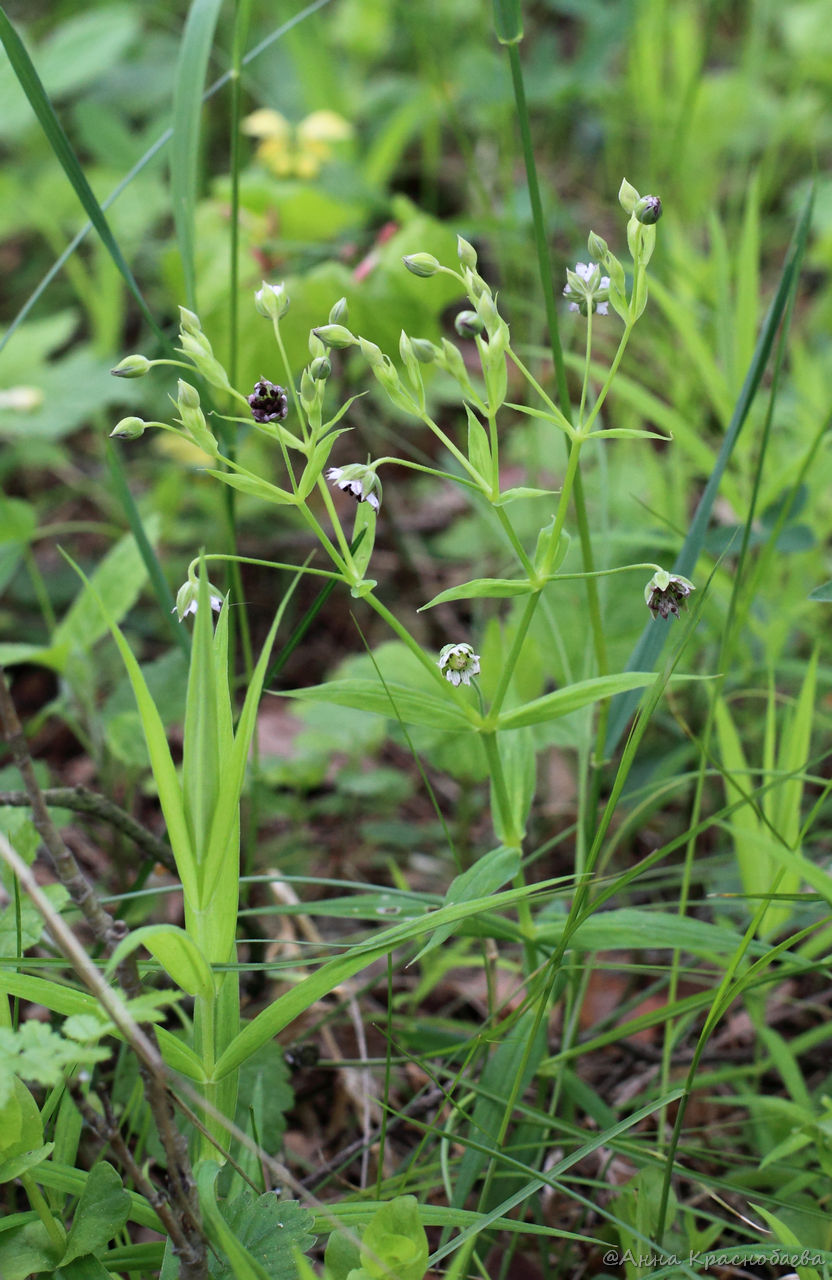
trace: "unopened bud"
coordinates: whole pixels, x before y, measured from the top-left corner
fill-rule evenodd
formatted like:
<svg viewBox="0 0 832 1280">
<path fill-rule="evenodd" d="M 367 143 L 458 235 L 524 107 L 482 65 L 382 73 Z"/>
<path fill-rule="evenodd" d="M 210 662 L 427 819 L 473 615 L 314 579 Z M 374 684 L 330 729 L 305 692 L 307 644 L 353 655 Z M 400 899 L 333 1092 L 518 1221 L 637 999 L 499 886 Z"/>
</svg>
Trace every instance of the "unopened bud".
<svg viewBox="0 0 832 1280">
<path fill-rule="evenodd" d="M 201 324 L 198 316 L 194 312 L 183 306 L 179 306 L 180 326 L 183 332 L 195 335 L 201 334 Z"/>
<path fill-rule="evenodd" d="M 374 368 L 383 366 L 384 362 L 384 356 L 380 348 L 375 344 L 363 338 L 359 338 L 359 343 L 362 353 L 370 366 Z"/>
<path fill-rule="evenodd" d="M 138 438 L 144 433 L 147 424 L 140 418 L 132 416 L 121 419 L 109 435 L 113 438 L 118 438 L 130 440 Z"/>
<path fill-rule="evenodd" d="M 312 332 L 328 347 L 336 349 L 344 349 L 357 344 L 357 339 L 347 328 L 338 324 L 328 324 L 315 328 Z"/>
<path fill-rule="evenodd" d="M 641 198 L 634 207 L 633 213 L 639 222 L 645 225 L 654 225 L 662 215 L 662 203 L 659 197 L 652 195 L 648 195 Z"/>
<path fill-rule="evenodd" d="M 423 364 L 429 364 L 435 361 L 437 353 L 435 346 L 429 340 L 416 338 L 411 338 L 410 341 L 413 353 L 418 361 Z"/>
<path fill-rule="evenodd" d="M 473 246 L 461 236 L 457 236 L 457 247 L 458 257 L 461 263 L 466 267 L 473 270 L 477 267 L 477 254 Z"/>
<path fill-rule="evenodd" d="M 348 315 L 348 306 L 346 297 L 342 297 L 332 307 L 329 314 L 329 322 L 332 324 L 343 324 L 347 321 Z"/>
<path fill-rule="evenodd" d="M 420 277 L 431 277 L 441 269 L 441 265 L 434 255 L 427 253 L 421 252 L 415 254 L 404 256 L 403 261 L 406 268 L 413 274 Z"/>
<path fill-rule="evenodd" d="M 145 375 L 151 368 L 151 362 L 144 356 L 140 354 L 134 354 L 126 357 L 110 371 L 113 376 L 125 378 L 137 378 Z"/>
<path fill-rule="evenodd" d="M 331 361 L 325 356 L 319 356 L 312 361 L 309 367 L 309 373 L 312 379 L 316 381 L 324 381 L 331 375 Z"/>
<path fill-rule="evenodd" d="M 609 251 L 607 242 L 599 235 L 591 230 L 588 237 L 588 248 L 591 259 L 603 261 Z"/>
<path fill-rule="evenodd" d="M 472 339 L 483 333 L 485 326 L 483 320 L 475 311 L 465 310 L 457 314 L 454 321 L 454 328 L 460 337 Z"/>
<path fill-rule="evenodd" d="M 632 214 L 635 207 L 640 198 L 638 191 L 625 179 L 623 179 L 619 190 L 618 196 L 619 202 L 623 210 L 628 214 Z"/>
<path fill-rule="evenodd" d="M 196 389 L 191 385 L 180 379 L 178 382 L 177 397 L 178 403 L 180 409 L 199 409 L 200 405 L 200 398 Z"/>
</svg>

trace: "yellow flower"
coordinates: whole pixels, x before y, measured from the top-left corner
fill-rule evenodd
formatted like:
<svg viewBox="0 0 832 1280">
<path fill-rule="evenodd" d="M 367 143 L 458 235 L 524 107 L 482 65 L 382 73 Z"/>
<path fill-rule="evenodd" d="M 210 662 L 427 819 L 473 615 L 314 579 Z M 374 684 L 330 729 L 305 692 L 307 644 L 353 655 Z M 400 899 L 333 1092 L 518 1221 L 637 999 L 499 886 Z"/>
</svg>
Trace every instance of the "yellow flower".
<svg viewBox="0 0 832 1280">
<path fill-rule="evenodd" d="M 332 158 L 335 145 L 351 140 L 354 132 L 352 125 L 340 115 L 330 110 L 316 110 L 294 127 L 280 112 L 270 108 L 259 108 L 243 121 L 243 132 L 260 140 L 256 155 L 259 161 L 278 177 L 292 177 L 309 178 L 317 175 L 322 165 Z"/>
</svg>

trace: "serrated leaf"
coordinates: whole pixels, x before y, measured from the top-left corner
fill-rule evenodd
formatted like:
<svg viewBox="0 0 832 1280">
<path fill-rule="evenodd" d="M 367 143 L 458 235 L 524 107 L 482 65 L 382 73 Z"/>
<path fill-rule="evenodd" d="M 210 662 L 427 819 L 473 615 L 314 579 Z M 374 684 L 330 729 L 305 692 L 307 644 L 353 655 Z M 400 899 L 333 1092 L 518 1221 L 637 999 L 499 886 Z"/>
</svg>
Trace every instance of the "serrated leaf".
<svg viewBox="0 0 832 1280">
<path fill-rule="evenodd" d="M 388 681 L 386 687 L 376 680 L 355 678 L 331 681 L 326 684 L 309 688 L 282 692 L 281 695 L 303 701 L 331 703 L 381 715 L 391 719 L 401 718 L 402 722 L 458 731 L 475 727 L 460 706 L 450 699 L 446 701 L 430 694 Z"/>
<path fill-rule="evenodd" d="M 303 1254 L 311 1248 L 315 1240 L 312 1230 L 313 1222 L 312 1215 L 296 1201 L 280 1201 L 273 1193 L 256 1197 L 247 1191 L 221 1207 L 223 1218 L 237 1239 L 261 1263 L 269 1280 L 295 1280 L 295 1267 L 292 1255 L 294 1250 Z M 222 1264 L 215 1267 L 213 1258 L 208 1270 L 212 1280 L 235 1280 L 235 1273 Z"/>
</svg>

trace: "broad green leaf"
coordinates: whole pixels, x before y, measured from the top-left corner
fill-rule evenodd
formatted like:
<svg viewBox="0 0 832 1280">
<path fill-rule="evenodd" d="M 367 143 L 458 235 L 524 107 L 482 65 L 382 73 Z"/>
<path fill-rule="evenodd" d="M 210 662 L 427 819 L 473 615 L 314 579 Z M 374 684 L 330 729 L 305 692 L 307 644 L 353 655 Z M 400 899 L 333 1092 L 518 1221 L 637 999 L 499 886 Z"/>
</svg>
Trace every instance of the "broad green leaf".
<svg viewBox="0 0 832 1280">
<path fill-rule="evenodd" d="M 43 1143 L 43 1126 L 38 1107 L 31 1093 L 21 1079 L 14 1077 L 10 1091 L 0 1111 L 0 1155 L 6 1161 Z"/>
<path fill-rule="evenodd" d="M 62 1263 L 55 1273 L 56 1280 L 111 1280 L 111 1274 L 103 1264 L 95 1255 L 83 1254 L 66 1263 Z"/>
<path fill-rule="evenodd" d="M 566 715 L 582 707 L 626 690 L 643 688 L 653 683 L 656 677 L 654 672 L 625 672 L 612 675 L 591 678 L 545 695 L 524 706 L 502 712 L 499 717 L 498 729 L 512 729 L 544 722 Z"/>
<path fill-rule="evenodd" d="M 52 1276 L 59 1260 L 45 1227 L 39 1220 L 15 1227 L 0 1233 L 0 1275 L 5 1280 L 27 1280 L 34 1275 Z"/>
<path fill-rule="evenodd" d="M 395 1276 L 397 1280 L 423 1280 L 427 1268 L 429 1252 L 427 1236 L 420 1219 L 419 1205 L 415 1196 L 403 1195 L 381 1206 L 372 1217 L 362 1236 L 360 1258 L 364 1269 L 373 1280 L 389 1280 L 390 1276 Z"/>
<path fill-rule="evenodd" d="M 269 1273 L 249 1252 L 240 1242 L 235 1233 L 225 1221 L 218 1205 L 214 1186 L 220 1167 L 215 1161 L 204 1161 L 196 1168 L 196 1179 L 205 1232 L 221 1259 L 227 1259 L 233 1280 L 270 1280 Z M 278 1204 L 272 1196 L 275 1210 Z M 223 1275 L 222 1271 L 215 1274 Z"/>
<path fill-rule="evenodd" d="M 58 671 L 63 671 L 70 655 L 68 645 L 53 645 L 46 647 L 35 644 L 9 642 L 0 644 L 0 663 L 6 667 L 26 663 L 43 666 Z"/>
<path fill-rule="evenodd" d="M 470 717 L 450 696 L 447 701 L 407 686 L 386 681 L 386 688 L 377 680 L 358 678 L 330 681 L 323 685 L 302 689 L 281 692 L 281 696 L 291 697 L 303 701 L 327 702 L 385 716 L 390 719 L 400 718 L 403 722 L 457 731 L 474 728 L 473 712 Z"/>
<path fill-rule="evenodd" d="M 214 993 L 215 985 L 213 973 L 201 950 L 183 928 L 170 924 L 160 924 L 141 927 L 132 931 L 116 948 L 108 963 L 108 969 L 112 971 L 127 956 L 142 946 L 160 963 L 175 984 L 190 995 L 208 996 Z"/>
<path fill-rule="evenodd" d="M 92 1168 L 86 1181 L 82 1195 L 75 1211 L 62 1265 L 88 1254 L 95 1255 L 101 1252 L 112 1238 L 122 1230 L 128 1219 L 130 1204 L 130 1197 L 123 1187 L 121 1178 L 113 1167 L 105 1161 L 99 1161 Z"/>
<path fill-rule="evenodd" d="M 536 588 L 527 580 L 487 578 L 471 580 L 443 591 L 419 608 L 420 612 L 449 601 L 461 599 L 488 598 L 508 598 L 532 593 Z"/>
<path fill-rule="evenodd" d="M 237 1242 L 262 1264 L 270 1280 L 297 1280 L 293 1256 L 295 1252 L 302 1254 L 310 1249 L 314 1243 L 312 1214 L 296 1201 L 276 1197 L 272 1192 L 256 1197 L 247 1190 L 238 1196 L 220 1205 L 222 1219 Z M 212 1257 L 209 1262 L 209 1275 L 212 1280 L 237 1280 L 237 1274 L 231 1266 L 220 1259 Z"/>
<path fill-rule="evenodd" d="M 67 646 L 72 651 L 88 652 L 112 625 L 119 623 L 138 598 L 146 580 L 146 569 L 133 535 L 125 535 L 106 555 L 87 581 L 64 617 L 55 629 L 52 638 L 53 647 Z M 147 529 L 151 537 L 158 535 L 159 519 L 156 515 L 147 522 Z"/>
<path fill-rule="evenodd" d="M 31 539 L 37 524 L 37 518 L 34 506 L 23 500 L 0 495 L 0 591 L 4 590 L 17 568 L 22 558 L 24 549 Z"/>
</svg>

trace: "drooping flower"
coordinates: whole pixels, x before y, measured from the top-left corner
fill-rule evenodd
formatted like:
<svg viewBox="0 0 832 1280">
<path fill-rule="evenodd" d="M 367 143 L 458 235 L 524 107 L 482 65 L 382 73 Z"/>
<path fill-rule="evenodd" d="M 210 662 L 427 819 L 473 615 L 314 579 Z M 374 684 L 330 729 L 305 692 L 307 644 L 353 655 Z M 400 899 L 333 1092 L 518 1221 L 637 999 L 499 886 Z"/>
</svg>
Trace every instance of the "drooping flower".
<svg viewBox="0 0 832 1280">
<path fill-rule="evenodd" d="M 175 606 L 171 612 L 177 613 L 180 624 L 187 616 L 196 614 L 199 601 L 199 582 L 189 578 L 182 586 L 177 593 Z M 216 588 L 209 583 L 209 597 L 211 610 L 219 613 L 223 604 L 223 598 Z"/>
<path fill-rule="evenodd" d="M 603 276 L 598 264 L 577 262 L 574 271 L 567 269 L 567 283 L 563 290 L 565 296 L 572 296 L 578 300 L 569 302 L 569 309 L 585 315 L 596 310 L 599 315 L 607 315 L 609 307 L 608 301 L 610 280 L 608 276 Z"/>
<path fill-rule="evenodd" d="M 452 644 L 445 645 L 439 654 L 438 665 L 441 672 L 449 682 L 456 686 L 461 684 L 469 685 L 472 677 L 480 673 L 480 657 L 474 651 L 471 645 L 467 643 Z"/>
<path fill-rule="evenodd" d="M 376 473 L 371 467 L 361 464 L 350 464 L 344 467 L 330 467 L 326 472 L 326 479 L 343 491 L 350 492 L 357 502 L 366 501 L 377 513 L 380 509 L 381 495 L 381 483 Z"/>
<path fill-rule="evenodd" d="M 247 398 L 255 421 L 259 423 L 268 423 L 284 419 L 288 412 L 288 398 L 284 388 L 265 379 L 261 378 L 255 385 L 253 392 Z"/>
<path fill-rule="evenodd" d="M 645 602 L 655 618 L 660 616 L 666 620 L 670 615 L 680 617 L 680 608 L 685 608 L 687 598 L 696 587 L 685 577 L 658 570 L 647 585 L 644 592 Z"/>
</svg>

